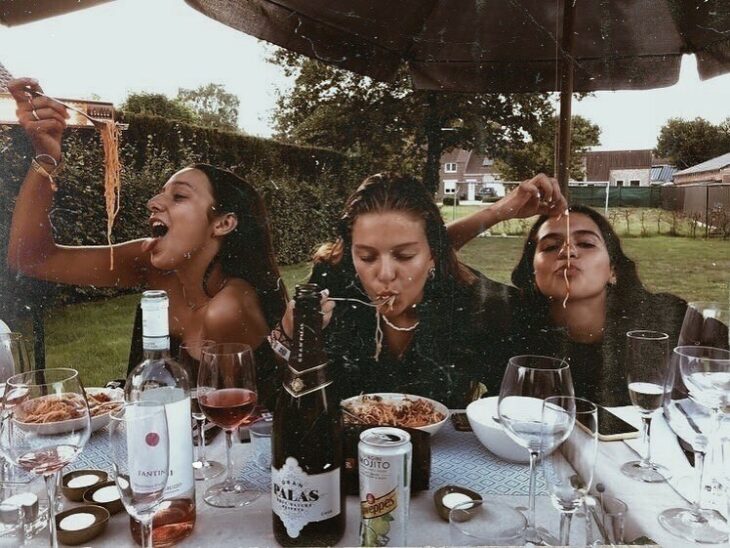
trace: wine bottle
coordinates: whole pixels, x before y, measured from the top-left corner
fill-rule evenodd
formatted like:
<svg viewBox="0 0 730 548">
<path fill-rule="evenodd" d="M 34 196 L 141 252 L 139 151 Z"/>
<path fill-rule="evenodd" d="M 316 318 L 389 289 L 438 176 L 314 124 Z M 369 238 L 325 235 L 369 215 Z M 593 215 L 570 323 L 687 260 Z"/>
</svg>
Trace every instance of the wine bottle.
<svg viewBox="0 0 730 548">
<path fill-rule="evenodd" d="M 168 313 L 169 301 L 165 290 L 144 291 L 141 302 L 143 321 L 143 361 L 130 372 L 125 387 L 125 397 L 126 401 L 153 400 L 165 403 L 168 424 L 170 449 L 169 478 L 163 501 L 153 517 L 153 546 L 158 547 L 171 546 L 192 533 L 196 519 L 195 490 L 192 464 L 193 460 L 192 431 L 190 421 L 191 412 L 190 383 L 186 370 L 170 356 L 170 343 Z M 142 544 L 142 531 L 138 521 L 130 516 L 132 535 L 137 544 Z"/>
<path fill-rule="evenodd" d="M 319 287 L 315 284 L 303 284 L 295 287 L 294 338 L 283 386 L 275 409 L 272 436 L 272 493 L 273 527 L 276 540 L 283 546 L 332 546 L 342 538 L 345 526 L 345 511 L 342 436 L 342 416 L 327 369 L 327 359 L 322 342 L 322 321 Z"/>
</svg>

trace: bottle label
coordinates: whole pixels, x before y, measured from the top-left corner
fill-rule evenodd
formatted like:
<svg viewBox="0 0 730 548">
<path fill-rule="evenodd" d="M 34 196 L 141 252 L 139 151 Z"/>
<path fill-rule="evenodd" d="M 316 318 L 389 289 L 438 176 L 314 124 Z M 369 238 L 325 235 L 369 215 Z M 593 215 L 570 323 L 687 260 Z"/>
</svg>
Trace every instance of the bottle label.
<svg viewBox="0 0 730 548">
<path fill-rule="evenodd" d="M 289 377 L 283 386 L 286 390 L 293 398 L 298 398 L 324 388 L 332 384 L 332 380 L 328 379 L 325 373 L 325 368 L 328 363 L 327 362 L 300 372 L 289 365 Z"/>
<path fill-rule="evenodd" d="M 137 418 L 137 420 L 128 422 L 126 440 L 128 455 L 140 455 L 144 458 L 129 458 L 129 481 L 133 490 L 138 493 L 150 493 L 164 489 L 167 479 L 167 473 L 165 469 L 167 462 L 167 439 L 158 430 L 160 426 L 159 422 L 152 416 L 145 418 L 146 409 L 142 408 L 130 407 L 126 412 L 129 418 Z"/>
<path fill-rule="evenodd" d="M 288 457 L 281 469 L 272 468 L 272 510 L 281 520 L 290 538 L 297 538 L 302 530 L 307 524 L 326 520 L 337 516 L 341 511 L 340 504 L 341 500 L 340 495 L 340 468 L 325 473 L 309 475 L 300 467 L 296 458 Z"/>
<path fill-rule="evenodd" d="M 143 348 L 149 350 L 162 350 L 169 349 L 169 321 L 168 317 L 167 300 L 156 303 L 148 303 L 143 301 L 142 327 L 143 337 Z"/>
<path fill-rule="evenodd" d="M 164 499 L 179 498 L 187 495 L 194 488 L 192 436 L 192 431 L 190 423 L 191 411 L 190 397 L 186 397 L 183 389 L 171 387 L 161 387 L 142 392 L 142 399 L 161 402 L 165 403 L 166 414 L 168 425 L 170 450 L 169 461 L 169 476 L 164 493 Z"/>
</svg>

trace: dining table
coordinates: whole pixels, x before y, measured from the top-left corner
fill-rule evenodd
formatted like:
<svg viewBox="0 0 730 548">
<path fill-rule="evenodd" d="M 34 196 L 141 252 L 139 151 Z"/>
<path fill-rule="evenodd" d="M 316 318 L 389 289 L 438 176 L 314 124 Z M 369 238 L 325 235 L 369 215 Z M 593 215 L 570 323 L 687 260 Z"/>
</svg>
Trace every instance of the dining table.
<svg viewBox="0 0 730 548">
<path fill-rule="evenodd" d="M 470 431 L 456 431 L 451 421 L 447 421 L 440 431 L 431 438 L 431 469 L 429 489 L 415 493 L 411 496 L 407 540 L 408 546 L 445 546 L 450 544 L 449 524 L 438 516 L 434 503 L 434 492 L 444 485 L 455 485 L 476 491 L 486 500 L 504 504 L 525 512 L 527 506 L 529 470 L 528 464 L 503 461 L 489 452 Z M 687 506 L 693 474 L 691 464 L 678 458 L 681 453 L 674 436 L 662 417 L 656 416 L 652 431 L 653 458 L 673 470 L 673 481 L 652 484 L 639 482 L 623 476 L 619 468 L 624 462 L 636 459 L 637 440 L 599 442 L 593 485 L 603 484 L 606 494 L 619 498 L 627 504 L 624 539 L 626 543 L 656 544 L 669 547 L 684 547 L 693 545 L 666 532 L 657 521 L 657 515 L 666 508 Z M 273 534 L 270 486 L 270 472 L 253 459 L 251 444 L 236 440 L 233 448 L 235 475 L 262 493 L 252 504 L 241 508 L 224 509 L 208 506 L 203 500 L 204 489 L 223 478 L 196 482 L 197 519 L 193 533 L 177 545 L 183 547 L 218 547 L 278 546 Z M 111 471 L 108 435 L 105 427 L 92 435 L 80 457 L 63 471 L 91 468 Z M 133 546 L 127 514 L 123 511 L 111 517 L 104 533 L 85 545 L 97 547 Z M 536 508 L 536 524 L 557 536 L 560 516 L 551 503 L 542 474 L 538 472 Z M 346 531 L 338 546 L 359 546 L 359 501 L 357 496 L 346 496 Z M 208 458 L 225 462 L 225 438 L 220 435 L 208 446 Z M 572 519 L 571 542 L 583 545 L 585 539 L 586 519 Z M 47 542 L 47 529 L 31 539 L 26 546 L 45 546 Z M 616 410 L 626 421 L 638 423 L 638 415 L 630 408 Z M 587 465 L 579 451 L 572 464 L 578 473 Z M 78 504 L 64 500 L 64 509 L 72 508 Z M 42 484 L 38 483 L 38 491 L 42 493 Z"/>
</svg>

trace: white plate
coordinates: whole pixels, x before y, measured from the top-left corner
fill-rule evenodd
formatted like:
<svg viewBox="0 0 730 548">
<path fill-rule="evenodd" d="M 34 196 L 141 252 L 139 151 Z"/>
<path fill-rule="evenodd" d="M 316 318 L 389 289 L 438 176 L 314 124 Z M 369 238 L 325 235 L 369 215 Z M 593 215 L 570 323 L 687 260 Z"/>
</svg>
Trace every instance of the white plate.
<svg viewBox="0 0 730 548">
<path fill-rule="evenodd" d="M 67 433 L 79 428 L 83 426 L 83 419 L 78 418 L 69 420 L 44 423 L 24 423 L 17 420 L 17 424 L 24 430 L 34 432 L 40 435 L 49 435 Z M 93 394 L 105 393 L 110 396 L 112 401 L 124 401 L 124 391 L 120 388 L 116 388 L 112 389 L 96 387 L 90 387 L 85 389 L 88 394 Z M 95 432 L 108 424 L 110 420 L 110 411 L 96 416 L 91 416 L 91 433 Z"/>
<path fill-rule="evenodd" d="M 361 402 L 363 398 L 377 396 L 381 398 L 385 403 L 399 404 L 406 399 L 413 400 L 423 400 L 432 404 L 434 410 L 443 414 L 445 418 L 439 422 L 420 427 L 414 428 L 434 435 L 441 429 L 448 419 L 450 414 L 449 409 L 443 404 L 434 400 L 425 397 L 414 395 L 398 393 L 371 393 L 352 397 L 341 401 L 341 406 L 349 404 L 356 404 Z"/>
</svg>

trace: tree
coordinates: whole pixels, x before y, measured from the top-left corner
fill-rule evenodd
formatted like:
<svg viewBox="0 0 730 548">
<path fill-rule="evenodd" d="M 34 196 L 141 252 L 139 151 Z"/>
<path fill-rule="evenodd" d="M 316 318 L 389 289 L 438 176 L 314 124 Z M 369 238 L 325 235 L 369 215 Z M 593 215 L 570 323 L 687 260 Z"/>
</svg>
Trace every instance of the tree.
<svg viewBox="0 0 730 548">
<path fill-rule="evenodd" d="M 674 166 L 680 169 L 685 169 L 730 151 L 730 117 L 717 126 L 702 118 L 698 117 L 693 120 L 686 120 L 679 118 L 672 118 L 661 128 L 656 149 L 657 156 L 669 158 Z"/>
<path fill-rule="evenodd" d="M 410 172 L 423 171 L 425 184 L 434 191 L 438 182 L 438 165 L 443 151 L 455 147 L 478 150 L 497 157 L 515 143 L 524 144 L 527 136 L 539 129 L 544 119 L 553 117 L 554 109 L 545 94 L 486 94 L 431 92 L 413 89 L 407 74 L 403 71 L 393 83 L 383 83 L 283 50 L 277 50 L 269 60 L 283 67 L 287 75 L 296 77 L 292 90 L 280 96 L 273 118 L 277 138 L 298 143 L 331 148 L 358 155 L 369 171 L 392 169 Z M 460 128 L 449 127 L 451 120 L 461 120 Z"/>
<path fill-rule="evenodd" d="M 176 100 L 192 110 L 196 116 L 197 120 L 201 125 L 234 131 L 238 131 L 238 110 L 240 102 L 237 96 L 226 91 L 222 84 L 208 83 L 193 90 L 180 88 Z"/>
<path fill-rule="evenodd" d="M 178 120 L 188 122 L 194 122 L 196 118 L 195 113 L 187 106 L 176 99 L 171 99 L 160 93 L 134 92 L 129 94 L 124 102 L 120 107 L 122 111 L 145 114 L 149 114 L 161 116 L 171 120 Z"/>
<path fill-rule="evenodd" d="M 555 138 L 559 119 L 555 116 L 543 121 L 531 132 L 531 140 L 522 146 L 516 146 L 505 153 L 502 157 L 497 160 L 497 169 L 505 180 L 517 181 L 528 178 L 539 172 L 554 174 L 555 158 Z M 583 180 L 583 165 L 581 155 L 588 147 L 600 145 L 600 128 L 582 116 L 572 116 L 570 177 L 579 180 Z"/>
</svg>

